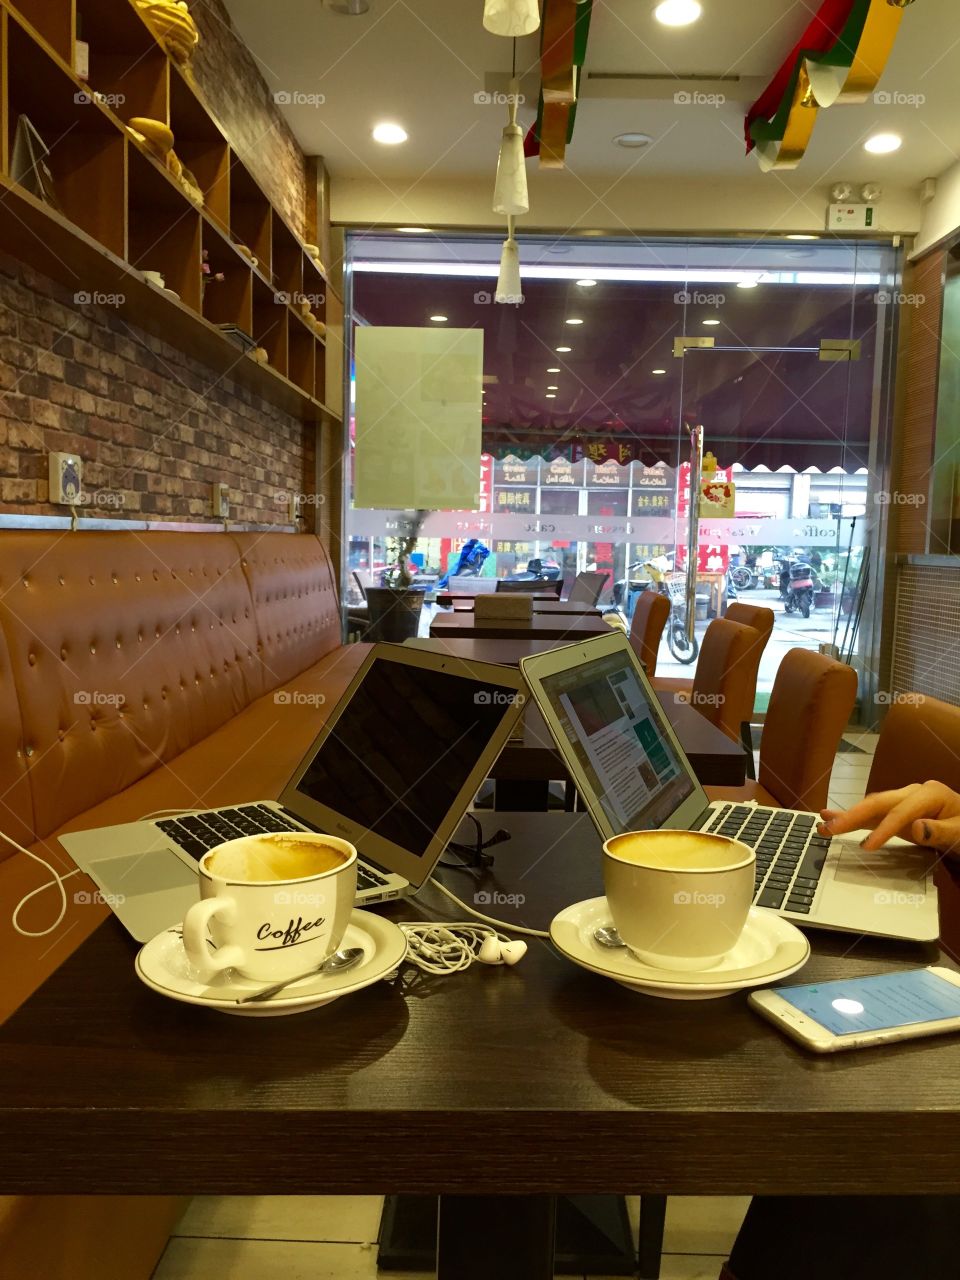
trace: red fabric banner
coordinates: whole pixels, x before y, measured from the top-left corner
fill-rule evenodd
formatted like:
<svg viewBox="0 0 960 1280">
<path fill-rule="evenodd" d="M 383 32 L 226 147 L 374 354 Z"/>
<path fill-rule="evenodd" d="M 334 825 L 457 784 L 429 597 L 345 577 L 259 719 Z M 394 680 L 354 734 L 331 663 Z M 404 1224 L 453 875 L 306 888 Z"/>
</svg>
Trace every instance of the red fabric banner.
<svg viewBox="0 0 960 1280">
<path fill-rule="evenodd" d="M 745 119 L 745 133 L 747 153 L 753 150 L 755 144 L 749 130 L 756 119 L 769 119 L 775 115 L 789 86 L 797 60 L 803 52 L 823 53 L 829 50 L 839 38 L 857 0 L 823 0 L 820 9 L 764 92 L 751 108 Z"/>
</svg>

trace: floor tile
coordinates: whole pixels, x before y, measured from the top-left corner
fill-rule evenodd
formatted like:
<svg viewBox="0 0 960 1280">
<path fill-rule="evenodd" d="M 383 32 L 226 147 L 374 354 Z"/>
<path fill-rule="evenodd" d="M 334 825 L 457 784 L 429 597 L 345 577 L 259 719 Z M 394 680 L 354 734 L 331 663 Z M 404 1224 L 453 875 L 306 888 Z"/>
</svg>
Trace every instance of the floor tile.
<svg viewBox="0 0 960 1280">
<path fill-rule="evenodd" d="M 201 1196 L 193 1199 L 176 1229 L 176 1236 L 354 1243 L 369 1243 L 377 1238 L 383 1197 L 373 1196 L 239 1196 L 233 1197 Z"/>
<path fill-rule="evenodd" d="M 664 1253 L 676 1254 L 728 1256 L 750 1202 L 750 1197 L 716 1197 L 672 1196 L 668 1198 L 664 1238 Z M 628 1197 L 627 1204 L 632 1230 L 637 1235 L 640 1202 L 638 1197 Z"/>
<path fill-rule="evenodd" d="M 376 1249 L 370 1246 L 301 1242 L 210 1239 L 173 1237 L 154 1273 L 153 1280 L 292 1280 L 377 1280 Z M 430 1280 L 426 1273 L 390 1273 L 392 1280 Z"/>
</svg>

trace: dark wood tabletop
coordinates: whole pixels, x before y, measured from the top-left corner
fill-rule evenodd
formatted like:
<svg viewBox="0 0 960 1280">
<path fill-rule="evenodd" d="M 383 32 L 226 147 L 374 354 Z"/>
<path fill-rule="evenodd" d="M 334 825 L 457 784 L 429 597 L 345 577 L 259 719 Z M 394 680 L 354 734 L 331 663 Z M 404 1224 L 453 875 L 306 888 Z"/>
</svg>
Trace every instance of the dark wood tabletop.
<svg viewBox="0 0 960 1280">
<path fill-rule="evenodd" d="M 536 613 L 529 619 L 504 619 L 478 618 L 474 612 L 454 611 L 435 615 L 430 624 L 431 638 L 463 638 L 512 639 L 516 638 L 550 640 L 558 642 L 571 642 L 597 635 L 609 634 L 610 627 L 598 616 L 563 615 L 555 616 Z"/>
<path fill-rule="evenodd" d="M 960 1193 L 960 1037 L 947 1037 L 818 1058 L 790 1042 L 749 1010 L 745 994 L 695 1004 L 652 999 L 578 968 L 539 940 L 515 968 L 477 966 L 456 976 L 432 978 L 404 969 L 402 980 L 382 983 L 308 1014 L 251 1021 L 174 1003 L 143 987 L 134 974 L 135 943 L 110 918 L 0 1030 L 0 1193 L 144 1193 L 300 1194 L 374 1192 L 470 1193 L 607 1192 L 702 1194 L 785 1193 Z M 600 892 L 599 840 L 585 815 L 492 813 L 481 818 L 486 833 L 508 826 L 513 838 L 496 847 L 494 869 L 481 881 L 460 870 L 442 873 L 460 895 L 542 928 L 557 908 Z M 798 982 L 927 964 L 936 958 L 925 948 L 820 933 Z M 394 918 L 456 918 L 457 909 L 433 890 L 390 910 Z"/>
</svg>

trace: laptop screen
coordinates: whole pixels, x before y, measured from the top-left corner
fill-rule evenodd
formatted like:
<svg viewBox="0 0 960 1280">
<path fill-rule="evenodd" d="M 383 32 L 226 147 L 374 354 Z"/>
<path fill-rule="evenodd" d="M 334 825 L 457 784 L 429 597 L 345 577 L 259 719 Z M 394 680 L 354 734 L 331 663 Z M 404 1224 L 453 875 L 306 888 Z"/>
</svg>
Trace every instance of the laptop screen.
<svg viewBox="0 0 960 1280">
<path fill-rule="evenodd" d="M 461 674 L 378 659 L 367 670 L 295 786 L 295 792 L 347 818 L 352 830 L 375 834 L 415 856 L 422 858 L 517 697 L 516 686 L 483 681 Z"/>
<path fill-rule="evenodd" d="M 544 676 L 539 683 L 614 832 L 660 828 L 694 791 L 694 783 L 661 725 L 662 710 L 649 698 L 627 654 L 620 652 L 578 664 L 556 674 Z"/>
</svg>

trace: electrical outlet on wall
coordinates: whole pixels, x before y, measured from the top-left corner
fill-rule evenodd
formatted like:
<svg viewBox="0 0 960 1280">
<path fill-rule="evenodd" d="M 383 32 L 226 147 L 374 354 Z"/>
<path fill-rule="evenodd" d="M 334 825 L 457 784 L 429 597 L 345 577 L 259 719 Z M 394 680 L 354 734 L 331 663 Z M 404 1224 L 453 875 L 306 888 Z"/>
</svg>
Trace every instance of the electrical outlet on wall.
<svg viewBox="0 0 960 1280">
<path fill-rule="evenodd" d="M 61 452 L 52 452 L 48 455 L 49 473 L 49 503 L 71 506 L 78 502 L 82 493 L 82 460 L 75 455 Z"/>
<path fill-rule="evenodd" d="M 214 483 L 213 488 L 213 512 L 216 517 L 225 520 L 229 518 L 230 510 L 230 497 L 229 486 L 224 483 Z"/>
<path fill-rule="evenodd" d="M 289 505 L 288 509 L 289 519 L 292 524 L 296 524 L 300 514 L 300 499 L 298 494 L 291 493 L 289 496 Z"/>
</svg>

